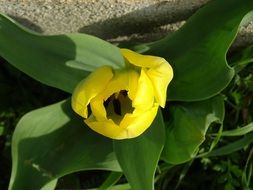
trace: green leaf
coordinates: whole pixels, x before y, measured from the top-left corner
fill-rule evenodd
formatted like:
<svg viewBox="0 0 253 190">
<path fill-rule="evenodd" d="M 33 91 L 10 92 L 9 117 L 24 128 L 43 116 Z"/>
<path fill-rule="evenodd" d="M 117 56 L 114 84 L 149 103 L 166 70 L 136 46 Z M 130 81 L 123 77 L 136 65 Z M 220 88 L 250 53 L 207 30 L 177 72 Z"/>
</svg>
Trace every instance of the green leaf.
<svg viewBox="0 0 253 190">
<path fill-rule="evenodd" d="M 252 143 L 253 141 L 253 133 L 249 133 L 244 137 L 238 140 L 228 144 L 222 147 L 215 149 L 209 153 L 204 153 L 200 155 L 199 156 L 199 157 L 203 157 L 203 156 L 207 157 L 216 156 L 221 156 L 230 154 L 244 148 L 246 146 Z"/>
<path fill-rule="evenodd" d="M 143 53 L 165 57 L 172 66 L 174 71 L 174 77 L 168 89 L 168 99 L 172 100 L 191 101 L 204 100 L 217 94 L 225 88 L 229 83 L 234 75 L 234 70 L 230 67 L 229 67 L 225 58 L 228 50 L 237 33 L 241 21 L 246 14 L 253 9 L 253 0 L 244 0 L 243 2 L 240 0 L 212 0 L 206 4 L 203 8 L 199 9 L 186 23 L 183 27 L 173 34 L 159 41 L 134 47 L 133 49 L 142 50 Z"/>
<path fill-rule="evenodd" d="M 243 49 L 238 52 L 234 53 L 234 54 L 230 59 L 229 61 L 235 70 L 237 74 L 238 73 L 244 69 L 248 64 L 253 63 L 253 44 L 249 46 L 244 49 Z"/>
<path fill-rule="evenodd" d="M 56 179 L 62 176 L 76 171 L 94 169 L 99 169 L 117 171 L 121 171 L 120 167 L 113 152 L 113 148 L 111 140 L 95 133 L 88 128 L 84 123 L 81 118 L 77 117 L 75 113 L 71 111 L 70 101 L 64 101 L 59 103 L 33 111 L 25 115 L 19 122 L 13 136 L 12 147 L 12 151 L 13 165 L 10 185 L 9 189 L 13 190 L 26 189 L 39 189 L 46 185 L 52 189 L 56 182 Z"/>
<path fill-rule="evenodd" d="M 119 49 L 111 44 L 92 36 L 83 34 L 69 34 L 50 36 L 41 35 L 28 31 L 11 19 L 6 16 L 0 14 L 0 55 L 4 58 L 11 64 L 26 74 L 43 83 L 63 90 L 71 93 L 76 85 L 92 71 L 96 68 L 102 65 L 109 65 L 115 68 L 123 67 L 124 61 L 120 53 Z"/>
<path fill-rule="evenodd" d="M 110 187 L 107 189 L 105 190 L 131 190 L 131 188 L 129 184 L 121 184 L 117 185 Z"/>
<path fill-rule="evenodd" d="M 171 112 L 169 116 L 171 119 L 166 130 L 166 142 L 163 150 L 162 157 L 166 162 L 173 164 L 178 164 L 186 162 L 194 158 L 195 157 L 199 147 L 205 140 L 205 135 L 209 127 L 213 122 L 217 122 L 222 123 L 224 116 L 224 102 L 222 96 L 218 96 L 204 101 L 197 102 L 176 104 L 177 105 L 171 105 L 170 108 Z"/>
<path fill-rule="evenodd" d="M 241 23 L 241 27 L 242 26 L 248 25 L 252 20 L 253 22 L 253 11 L 252 11 L 248 13 L 243 19 Z"/>
<path fill-rule="evenodd" d="M 222 134 L 222 136 L 239 136 L 244 135 L 248 133 L 253 131 L 253 122 L 243 127 L 227 131 L 223 131 Z"/>
<path fill-rule="evenodd" d="M 165 140 L 164 124 L 162 116 L 161 111 L 159 111 L 154 121 L 148 130 L 143 134 L 138 137 L 133 139 L 121 140 L 114 140 L 114 149 L 120 165 L 129 183 L 133 189 L 138 190 L 150 190 L 154 189 L 154 176 L 155 172 Z"/>
<path fill-rule="evenodd" d="M 97 190 L 106 190 L 112 186 L 116 183 L 117 183 L 117 181 L 121 178 L 122 174 L 121 172 L 111 172 L 110 174 L 104 182 Z"/>
<path fill-rule="evenodd" d="M 112 186 L 107 188 L 106 190 L 131 190 L 131 188 L 129 184 L 127 183 L 125 184 L 121 184 Z M 91 189 L 86 189 L 89 190 L 99 190 L 97 188 L 93 188 Z"/>
</svg>

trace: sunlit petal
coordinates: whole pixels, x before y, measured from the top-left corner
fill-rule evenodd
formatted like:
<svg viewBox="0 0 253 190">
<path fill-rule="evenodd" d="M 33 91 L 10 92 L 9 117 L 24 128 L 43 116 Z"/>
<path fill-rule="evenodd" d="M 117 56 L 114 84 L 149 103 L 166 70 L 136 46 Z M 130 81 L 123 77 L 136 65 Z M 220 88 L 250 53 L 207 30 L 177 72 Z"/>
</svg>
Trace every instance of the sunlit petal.
<svg viewBox="0 0 253 190">
<path fill-rule="evenodd" d="M 172 79 L 173 77 L 173 71 L 170 65 L 165 61 L 165 62 L 153 68 L 150 68 L 147 72 L 147 74 L 152 82 L 154 89 L 155 96 L 156 100 L 160 105 L 161 107 L 165 107 L 167 90 L 168 85 Z"/>
<path fill-rule="evenodd" d="M 107 120 L 107 115 L 106 110 L 103 104 L 104 103 L 103 99 L 95 98 L 93 99 L 92 99 L 90 103 L 92 114 L 95 116 L 96 120 L 101 121 Z"/>
<path fill-rule="evenodd" d="M 79 83 L 75 89 L 72 95 L 72 107 L 75 112 L 81 116 L 85 118 L 87 118 L 88 114 L 87 107 L 91 99 L 93 98 L 102 91 L 103 91 L 107 83 L 112 79 L 113 75 L 112 68 L 108 66 L 104 66 L 97 69 L 93 72 L 86 78 Z"/>
<path fill-rule="evenodd" d="M 145 70 L 143 69 L 142 68 L 139 80 L 137 85 L 138 85 L 136 94 L 134 99 L 133 100 L 133 107 L 144 110 L 150 109 L 153 106 L 154 102 L 154 91 L 152 83 L 147 75 Z"/>
<path fill-rule="evenodd" d="M 85 122 L 91 129 L 98 133 L 110 138 L 115 139 L 124 139 L 128 138 L 127 132 L 128 131 L 123 128 L 122 128 L 117 125 L 111 120 L 101 121 L 97 121 L 93 119 L 89 118 L 90 119 L 86 119 Z"/>
<path fill-rule="evenodd" d="M 124 58 L 132 64 L 139 67 L 145 67 L 150 68 L 155 67 L 159 65 L 165 61 L 164 58 L 159 57 L 155 56 L 147 55 L 143 55 L 135 52 L 128 49 L 121 49 L 121 53 L 123 54 Z"/>
<path fill-rule="evenodd" d="M 127 88 L 128 92 L 128 95 L 131 100 L 133 100 L 136 96 L 137 91 L 138 87 L 139 75 L 137 72 L 133 71 L 129 72 L 128 90 Z"/>
<path fill-rule="evenodd" d="M 99 96 L 105 100 L 109 97 L 114 93 L 118 92 L 121 90 L 131 90 L 131 96 L 134 96 L 136 93 L 137 86 L 136 85 L 138 81 L 138 76 L 139 76 L 137 72 L 133 70 L 126 70 L 122 71 L 116 71 L 114 76 L 107 86 L 106 87 L 101 94 L 97 95 Z M 135 86 L 134 84 L 135 82 Z"/>
<path fill-rule="evenodd" d="M 151 109 L 144 112 L 138 111 L 137 110 L 131 114 L 126 114 L 121 123 L 120 122 L 120 127 L 126 129 L 127 131 L 127 138 L 131 138 L 136 137 L 143 133 L 152 123 L 157 113 L 158 109 L 158 104 L 155 104 Z"/>
<path fill-rule="evenodd" d="M 167 87 L 170 81 L 172 80 L 173 76 L 173 71 L 171 67 L 167 61 L 163 58 L 155 56 L 146 55 L 142 55 L 127 49 L 121 49 L 121 51 L 126 60 L 130 62 L 132 64 L 136 66 L 147 68 L 147 72 L 146 72 L 151 81 L 154 88 L 154 95 L 156 100 L 160 105 L 160 106 L 164 107 L 166 102 Z"/>
</svg>

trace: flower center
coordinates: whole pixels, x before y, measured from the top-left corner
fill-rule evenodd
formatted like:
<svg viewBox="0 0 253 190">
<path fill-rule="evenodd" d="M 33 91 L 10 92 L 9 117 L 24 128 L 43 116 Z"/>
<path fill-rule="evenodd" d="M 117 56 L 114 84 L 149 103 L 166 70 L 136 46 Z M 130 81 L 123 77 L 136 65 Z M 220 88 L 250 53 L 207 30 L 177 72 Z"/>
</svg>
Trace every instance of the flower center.
<svg viewBox="0 0 253 190">
<path fill-rule="evenodd" d="M 132 100 L 128 97 L 128 93 L 126 90 L 122 90 L 118 92 L 113 94 L 104 102 L 104 106 L 106 109 L 107 114 L 107 118 L 110 119 L 114 120 L 114 122 L 119 123 L 123 119 L 124 115 L 128 113 L 132 113 L 134 109 L 132 106 Z"/>
</svg>

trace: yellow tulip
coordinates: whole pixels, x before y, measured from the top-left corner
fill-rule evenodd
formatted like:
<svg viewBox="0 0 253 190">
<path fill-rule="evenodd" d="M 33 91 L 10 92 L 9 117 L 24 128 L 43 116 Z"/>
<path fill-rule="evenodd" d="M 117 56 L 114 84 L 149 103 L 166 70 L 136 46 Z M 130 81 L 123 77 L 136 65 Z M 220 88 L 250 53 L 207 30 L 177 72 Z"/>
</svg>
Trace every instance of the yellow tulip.
<svg viewBox="0 0 253 190">
<path fill-rule="evenodd" d="M 127 49 L 121 49 L 121 52 L 125 60 L 126 66 L 124 69 L 114 69 L 109 66 L 103 66 L 98 68 L 78 84 L 73 93 L 72 98 L 72 107 L 74 111 L 85 119 L 84 122 L 93 130 L 107 137 L 114 139 L 123 139 L 136 137 L 142 134 L 152 123 L 157 113 L 159 105 L 164 108 L 166 101 L 166 97 L 167 87 L 173 76 L 173 70 L 166 60 L 160 57 L 146 55 L 142 55 Z"/>
</svg>

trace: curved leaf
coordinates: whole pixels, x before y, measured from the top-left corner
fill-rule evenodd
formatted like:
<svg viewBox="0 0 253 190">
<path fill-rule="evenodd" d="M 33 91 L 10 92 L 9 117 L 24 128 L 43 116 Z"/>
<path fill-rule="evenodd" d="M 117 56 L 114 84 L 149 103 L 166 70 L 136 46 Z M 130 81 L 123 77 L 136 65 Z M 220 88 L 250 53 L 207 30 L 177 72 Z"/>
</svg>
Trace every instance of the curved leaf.
<svg viewBox="0 0 253 190">
<path fill-rule="evenodd" d="M 211 99 L 199 102 L 189 103 L 182 103 L 179 105 L 171 106 L 171 111 L 170 115 L 171 121 L 168 126 L 166 130 L 166 142 L 162 154 L 162 158 L 169 163 L 174 164 L 179 164 L 190 160 L 195 157 L 199 147 L 205 140 L 205 135 L 209 126 L 214 122 L 218 122 L 222 123 L 224 116 L 224 102 L 222 97 L 218 96 Z"/>
<path fill-rule="evenodd" d="M 114 149 L 119 163 L 129 183 L 133 189 L 138 190 L 150 190 L 154 189 L 154 178 L 155 172 L 165 140 L 164 124 L 162 116 L 161 111 L 159 111 L 155 119 L 149 129 L 143 134 L 136 138 L 124 140 L 114 140 Z"/>
<path fill-rule="evenodd" d="M 81 118 L 77 118 L 75 113 L 71 111 L 70 101 L 64 101 L 59 103 L 30 112 L 23 117 L 18 124 L 13 136 L 12 147 L 12 153 L 13 163 L 12 174 L 9 189 L 13 190 L 26 189 L 39 189 L 45 186 L 52 188 L 56 183 L 56 179 L 64 175 L 80 170 L 99 169 L 117 171 L 121 170 L 116 159 L 112 146 L 112 141 L 95 133 L 85 126 Z"/>
<path fill-rule="evenodd" d="M 98 38 L 89 35 L 81 34 L 69 34 L 50 36 L 41 35 L 28 31 L 11 19 L 4 15 L 0 14 L 0 55 L 15 67 L 37 80 L 43 83 L 63 90 L 71 93 L 78 82 L 79 82 L 98 66 L 105 65 L 110 65 L 115 68 L 123 67 L 124 61 L 117 47 Z"/>
<path fill-rule="evenodd" d="M 229 67 L 225 58 L 228 50 L 238 30 L 240 23 L 246 14 L 253 9 L 253 0 L 244 0 L 243 2 L 240 0 L 212 0 L 206 4 L 203 8 L 199 9 L 186 23 L 183 27 L 173 34 L 159 41 L 134 47 L 133 49 L 136 49 L 146 54 L 159 55 L 157 56 L 165 57 L 172 66 L 174 71 L 174 77 L 168 89 L 168 97 L 170 100 L 193 101 L 204 100 L 217 94 L 226 87 L 231 80 L 234 74 L 234 70 Z"/>
</svg>

